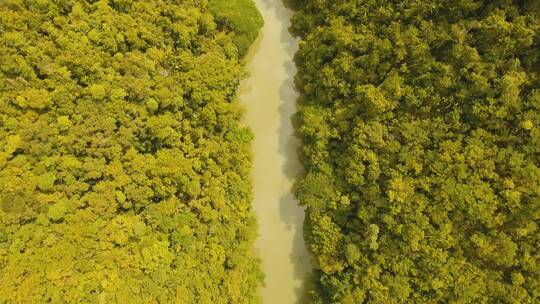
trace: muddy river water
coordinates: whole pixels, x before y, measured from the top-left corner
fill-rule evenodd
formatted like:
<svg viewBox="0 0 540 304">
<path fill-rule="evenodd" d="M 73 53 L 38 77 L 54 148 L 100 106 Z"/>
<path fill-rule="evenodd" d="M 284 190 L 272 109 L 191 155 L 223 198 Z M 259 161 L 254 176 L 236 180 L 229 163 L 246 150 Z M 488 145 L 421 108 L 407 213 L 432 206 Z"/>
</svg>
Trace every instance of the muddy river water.
<svg viewBox="0 0 540 304">
<path fill-rule="evenodd" d="M 257 254 L 261 257 L 266 278 L 261 292 L 264 304 L 296 304 L 305 302 L 303 295 L 303 283 L 310 270 L 309 258 L 305 250 L 302 235 L 303 209 L 298 206 L 291 189 L 294 180 L 302 171 L 296 152 L 299 142 L 294 136 L 290 117 L 295 111 L 296 92 L 293 87 L 293 78 L 296 72 L 293 62 L 293 57 L 297 47 L 297 42 L 288 32 L 292 12 L 284 7 L 282 0 L 255 0 L 257 6 L 265 21 L 265 25 L 258 40 L 252 47 L 247 59 L 248 68 L 250 75 L 242 85 L 240 97 L 246 108 L 245 120 L 255 134 L 253 145 L 254 161 L 253 166 L 254 208 L 259 224 L 259 237 L 256 243 Z"/>
</svg>

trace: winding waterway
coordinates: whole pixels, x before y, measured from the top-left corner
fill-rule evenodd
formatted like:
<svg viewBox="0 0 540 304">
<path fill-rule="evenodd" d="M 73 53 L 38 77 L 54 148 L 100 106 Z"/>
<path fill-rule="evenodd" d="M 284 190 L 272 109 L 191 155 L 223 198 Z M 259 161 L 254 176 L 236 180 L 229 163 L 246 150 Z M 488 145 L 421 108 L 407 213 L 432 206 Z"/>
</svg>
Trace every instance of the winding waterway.
<svg viewBox="0 0 540 304">
<path fill-rule="evenodd" d="M 265 304 L 294 304 L 303 302 L 303 283 L 310 270 L 309 258 L 305 250 L 302 234 L 303 209 L 298 206 L 291 189 L 294 179 L 300 174 L 302 169 L 298 161 L 296 151 L 299 141 L 294 137 L 290 117 L 295 111 L 296 93 L 293 87 L 293 78 L 296 72 L 293 61 L 293 56 L 297 49 L 297 42 L 288 32 L 292 12 L 284 7 L 282 0 L 255 0 L 257 6 L 265 21 L 265 25 L 258 40 L 251 49 L 247 61 L 250 77 L 243 82 L 240 97 L 246 107 L 245 119 L 255 134 L 253 145 L 254 161 L 253 165 L 254 209 L 257 215 L 259 226 L 259 237 L 256 243 L 256 248 L 262 260 L 265 277 L 265 285 L 261 292 Z"/>
</svg>

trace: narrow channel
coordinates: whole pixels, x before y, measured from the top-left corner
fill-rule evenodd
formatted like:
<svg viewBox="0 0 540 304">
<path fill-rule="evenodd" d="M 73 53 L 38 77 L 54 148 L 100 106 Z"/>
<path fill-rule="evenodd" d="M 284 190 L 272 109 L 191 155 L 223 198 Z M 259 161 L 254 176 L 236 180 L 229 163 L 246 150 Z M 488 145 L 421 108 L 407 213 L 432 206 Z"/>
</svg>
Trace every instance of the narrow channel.
<svg viewBox="0 0 540 304">
<path fill-rule="evenodd" d="M 297 41 L 288 32 L 292 12 L 284 7 L 282 0 L 255 0 L 256 4 L 264 19 L 265 25 L 258 40 L 251 49 L 247 61 L 250 77 L 244 81 L 240 97 L 246 107 L 246 121 L 256 135 L 253 144 L 254 161 L 253 165 L 254 207 L 259 222 L 259 237 L 256 243 L 256 248 L 262 260 L 265 277 L 265 285 L 261 292 L 264 304 L 297 304 L 305 301 L 303 283 L 310 270 L 310 261 L 305 249 L 302 236 L 303 208 L 298 206 L 291 189 L 294 180 L 301 172 L 302 168 L 298 161 L 296 150 L 300 142 L 295 138 L 290 118 L 295 111 L 296 93 L 293 86 L 293 78 L 296 72 L 293 61 L 293 56 L 297 49 Z"/>
</svg>

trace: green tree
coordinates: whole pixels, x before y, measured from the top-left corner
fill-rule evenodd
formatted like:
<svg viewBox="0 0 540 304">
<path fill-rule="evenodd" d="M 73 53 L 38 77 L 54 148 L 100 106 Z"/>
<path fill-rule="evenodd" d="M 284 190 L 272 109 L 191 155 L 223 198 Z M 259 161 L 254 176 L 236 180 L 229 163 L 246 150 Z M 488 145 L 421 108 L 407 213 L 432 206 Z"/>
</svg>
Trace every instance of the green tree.
<svg viewBox="0 0 540 304">
<path fill-rule="evenodd" d="M 338 1 L 292 0 L 296 11 L 291 29 L 301 40 L 295 59 L 298 71 L 294 82 L 301 95 L 297 102 L 298 112 L 294 117 L 295 127 L 302 140 L 301 157 L 307 173 L 298 183 L 297 196 L 306 209 L 305 239 L 314 261 L 313 303 L 539 303 L 538 226 L 540 205 L 539 132 L 540 115 L 538 66 L 539 62 L 540 24 L 537 1 L 415 1 Z"/>
<path fill-rule="evenodd" d="M 262 281 L 259 260 L 252 255 L 251 248 L 256 235 L 256 224 L 251 210 L 250 151 L 251 133 L 241 122 L 241 108 L 236 98 L 239 81 L 244 75 L 241 57 L 257 35 L 262 22 L 251 0 L 234 1 L 234 6 L 217 6 L 206 1 L 147 1 L 113 0 L 81 1 L 49 0 L 29 1 L 7 0 L 0 2 L 0 276 L 0 303 L 258 303 L 259 298 L 257 290 Z M 250 13 L 238 15 L 231 8 Z"/>
</svg>

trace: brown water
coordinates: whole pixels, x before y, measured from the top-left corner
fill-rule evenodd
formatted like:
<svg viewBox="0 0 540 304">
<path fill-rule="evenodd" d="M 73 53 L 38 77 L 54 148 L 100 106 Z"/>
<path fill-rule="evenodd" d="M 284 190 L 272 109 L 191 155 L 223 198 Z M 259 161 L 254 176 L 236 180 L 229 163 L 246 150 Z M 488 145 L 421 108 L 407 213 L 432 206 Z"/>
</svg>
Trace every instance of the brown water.
<svg viewBox="0 0 540 304">
<path fill-rule="evenodd" d="M 299 144 L 298 140 L 294 137 L 290 117 L 295 111 L 296 93 L 293 87 L 293 77 L 296 72 L 292 59 L 297 49 L 297 41 L 287 32 L 290 24 L 291 11 L 285 8 L 281 0 L 255 0 L 257 6 L 264 18 L 265 24 L 260 37 L 251 50 L 247 60 L 250 77 L 243 82 L 240 97 L 246 107 L 245 119 L 255 134 L 253 145 L 254 161 L 253 165 L 254 207 L 259 223 L 259 237 L 255 247 L 263 262 L 263 270 L 266 276 L 265 285 L 261 291 L 264 304 L 292 304 L 304 302 L 303 295 L 303 282 L 310 269 L 309 258 L 305 250 L 302 236 L 303 208 L 299 207 L 291 191 L 293 181 L 302 170 L 297 158 L 296 150 Z"/>
</svg>

